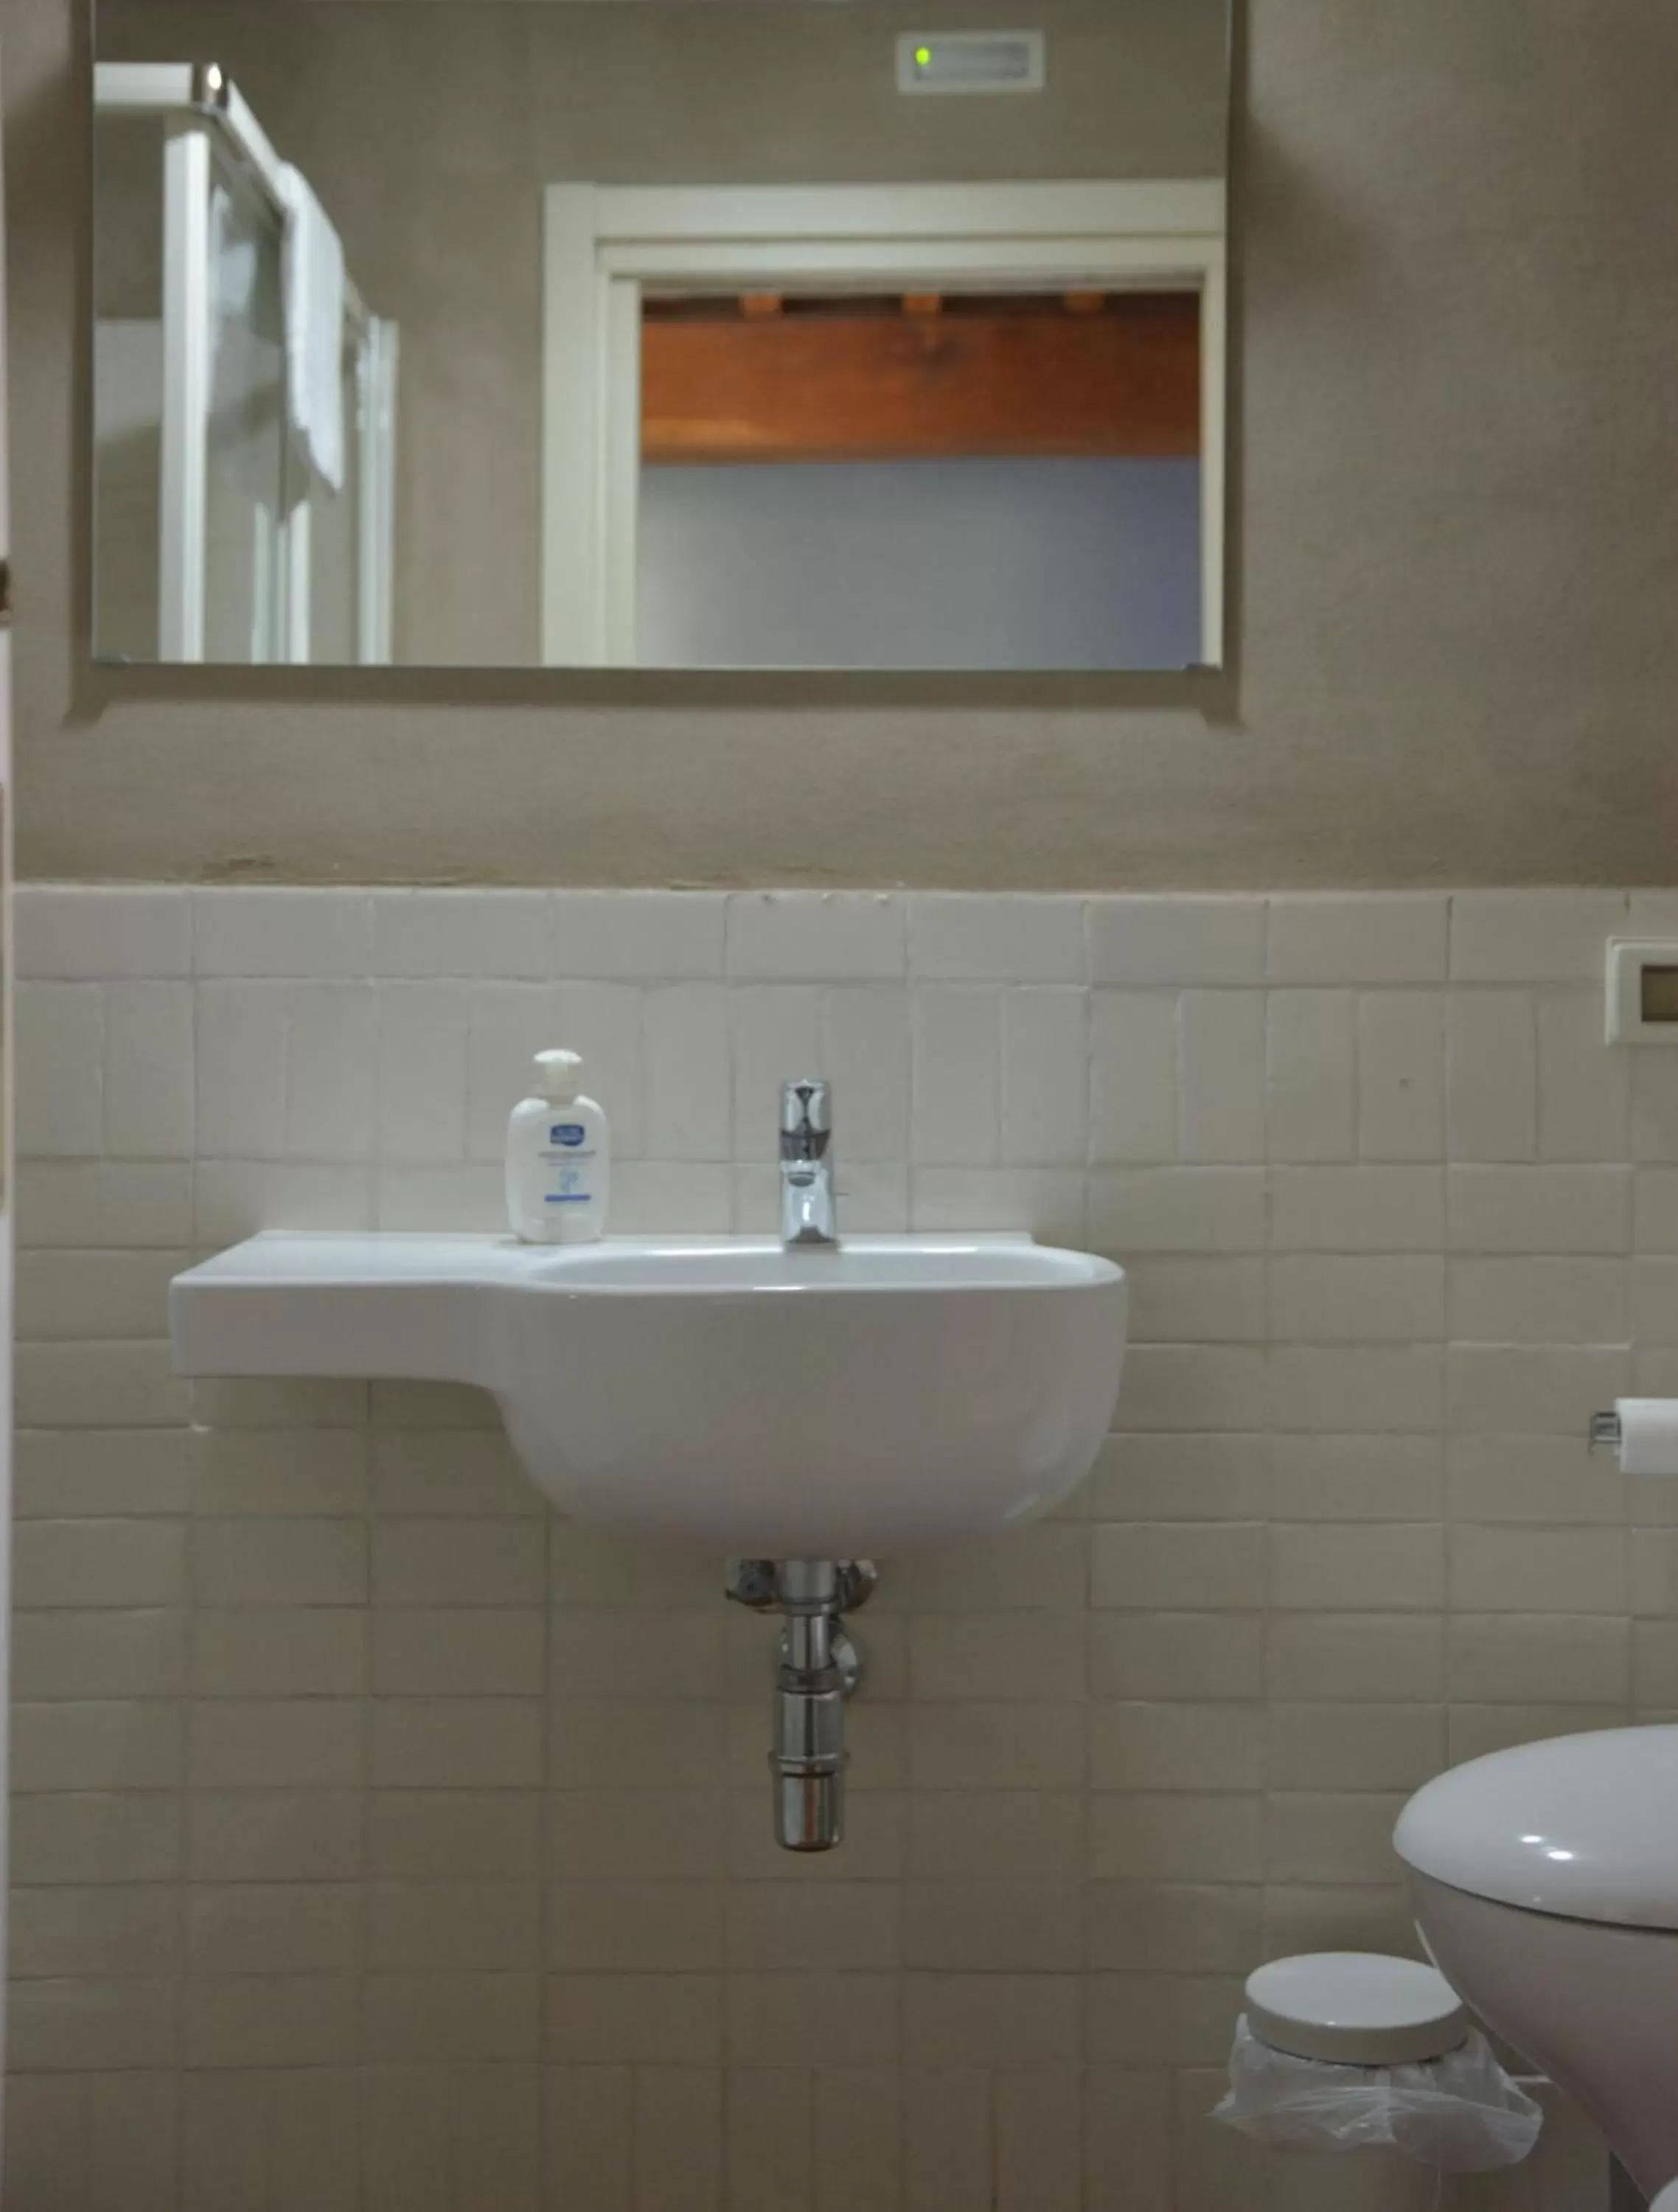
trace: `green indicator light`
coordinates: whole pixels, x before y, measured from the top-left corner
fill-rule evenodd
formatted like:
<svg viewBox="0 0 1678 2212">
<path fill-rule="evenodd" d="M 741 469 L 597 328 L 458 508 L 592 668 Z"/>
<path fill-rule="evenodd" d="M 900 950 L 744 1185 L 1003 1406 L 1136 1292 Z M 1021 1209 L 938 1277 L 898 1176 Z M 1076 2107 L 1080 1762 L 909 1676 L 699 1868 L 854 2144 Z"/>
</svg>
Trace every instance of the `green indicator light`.
<svg viewBox="0 0 1678 2212">
<path fill-rule="evenodd" d="M 932 49 L 925 45 L 915 49 L 915 58 L 917 66 L 924 69 L 930 66 L 933 59 Z"/>
</svg>

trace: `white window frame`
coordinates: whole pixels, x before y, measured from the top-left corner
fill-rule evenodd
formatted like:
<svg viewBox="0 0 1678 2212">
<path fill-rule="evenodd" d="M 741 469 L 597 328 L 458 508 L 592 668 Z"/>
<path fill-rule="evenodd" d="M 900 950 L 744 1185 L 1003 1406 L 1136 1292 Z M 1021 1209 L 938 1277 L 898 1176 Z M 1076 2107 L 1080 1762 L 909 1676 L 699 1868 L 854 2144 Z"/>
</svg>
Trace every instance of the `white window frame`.
<svg viewBox="0 0 1678 2212">
<path fill-rule="evenodd" d="M 641 438 L 640 346 L 642 292 L 649 289 L 975 290 L 1146 288 L 1196 292 L 1201 315 L 1202 662 L 1216 667 L 1224 660 L 1227 407 L 1226 188 L 1220 178 L 1159 181 L 768 187 L 604 187 L 585 182 L 550 185 L 544 196 L 543 663 L 631 665 L 635 662 L 635 575 Z"/>
</svg>

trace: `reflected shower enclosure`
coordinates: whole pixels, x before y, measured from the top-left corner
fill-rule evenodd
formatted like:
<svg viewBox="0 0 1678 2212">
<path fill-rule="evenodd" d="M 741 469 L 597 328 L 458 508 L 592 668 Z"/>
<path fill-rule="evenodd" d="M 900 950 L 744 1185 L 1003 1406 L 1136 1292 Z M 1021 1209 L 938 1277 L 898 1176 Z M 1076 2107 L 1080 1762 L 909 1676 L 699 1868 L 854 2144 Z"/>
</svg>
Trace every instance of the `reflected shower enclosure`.
<svg viewBox="0 0 1678 2212">
<path fill-rule="evenodd" d="M 299 194 L 331 224 L 223 70 L 211 64 L 100 64 L 95 70 L 96 213 L 94 652 L 100 660 L 373 665 L 390 660 L 398 329 L 364 303 L 347 269 L 299 270 Z M 319 416 L 335 416 L 331 442 L 323 448 Z M 311 313 L 325 328 L 298 329 Z"/>
</svg>

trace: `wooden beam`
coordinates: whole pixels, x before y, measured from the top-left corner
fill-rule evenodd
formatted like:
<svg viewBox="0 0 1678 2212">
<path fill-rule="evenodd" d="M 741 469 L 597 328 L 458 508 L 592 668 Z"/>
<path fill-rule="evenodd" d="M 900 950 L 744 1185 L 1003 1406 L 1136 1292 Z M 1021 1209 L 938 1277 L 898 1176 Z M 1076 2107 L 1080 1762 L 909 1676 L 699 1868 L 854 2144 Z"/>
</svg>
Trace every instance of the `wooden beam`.
<svg viewBox="0 0 1678 2212">
<path fill-rule="evenodd" d="M 1102 313 L 1022 313 L 781 315 L 752 320 L 647 320 L 642 329 L 642 459 L 647 465 L 984 457 L 1193 457 L 1200 451 L 1199 298 L 1192 294 L 1112 295 Z"/>
</svg>

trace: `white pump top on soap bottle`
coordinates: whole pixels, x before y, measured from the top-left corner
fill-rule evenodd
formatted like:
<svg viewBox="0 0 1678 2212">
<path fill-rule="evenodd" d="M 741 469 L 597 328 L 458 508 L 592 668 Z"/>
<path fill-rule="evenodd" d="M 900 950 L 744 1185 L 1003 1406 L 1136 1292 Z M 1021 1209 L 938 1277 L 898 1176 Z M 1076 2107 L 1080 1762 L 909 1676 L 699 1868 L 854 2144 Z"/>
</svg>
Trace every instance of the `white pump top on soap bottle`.
<svg viewBox="0 0 1678 2212">
<path fill-rule="evenodd" d="M 610 1186 L 610 1135 L 608 1118 L 597 1101 L 581 1093 L 583 1060 L 575 1052 L 556 1049 L 536 1054 L 537 1091 L 516 1105 L 509 1119 L 505 1185 L 510 1226 L 520 1240 L 540 1244 L 595 1242 L 604 1234 Z"/>
</svg>

